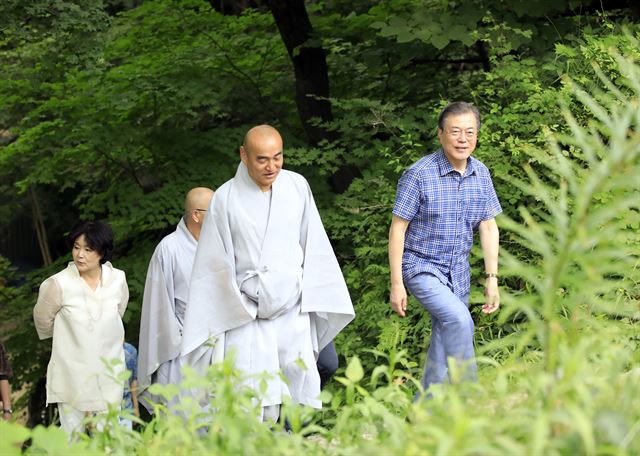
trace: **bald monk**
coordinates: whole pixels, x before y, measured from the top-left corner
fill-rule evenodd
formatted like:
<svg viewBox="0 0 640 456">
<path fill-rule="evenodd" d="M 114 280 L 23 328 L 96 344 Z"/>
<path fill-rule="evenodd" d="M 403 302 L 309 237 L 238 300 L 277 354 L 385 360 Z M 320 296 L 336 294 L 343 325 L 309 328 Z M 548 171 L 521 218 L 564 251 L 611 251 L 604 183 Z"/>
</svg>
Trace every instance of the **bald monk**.
<svg viewBox="0 0 640 456">
<path fill-rule="evenodd" d="M 151 395 L 146 389 L 152 383 L 169 384 L 178 384 L 181 379 L 181 361 L 179 357 L 182 335 L 183 321 L 188 298 L 188 290 L 198 241 L 213 193 L 210 188 L 198 187 L 190 190 L 187 194 L 184 205 L 184 214 L 174 232 L 166 236 L 158 245 L 150 261 L 145 285 L 141 317 L 138 366 L 138 384 L 141 391 L 140 401 L 151 412 L 154 412 L 149 400 L 162 403 L 161 399 Z M 170 409 L 175 406 L 177 399 L 166 404 Z"/>
<path fill-rule="evenodd" d="M 182 355 L 187 356 L 212 340 L 223 357 L 232 357 L 237 368 L 248 374 L 246 385 L 254 389 L 259 397 L 262 420 L 270 421 L 278 418 L 280 405 L 287 396 L 295 403 L 320 408 L 320 377 L 315 365 L 318 354 L 354 317 L 354 311 L 343 276 L 323 226 L 308 183 L 302 175 L 283 169 L 283 140 L 276 129 L 266 124 L 249 129 L 239 150 L 241 161 L 234 177 L 217 190 L 209 207 L 209 218 L 202 231 L 192 275 L 189 303 L 185 317 Z M 271 374 L 265 389 L 260 388 L 260 373 Z"/>
</svg>

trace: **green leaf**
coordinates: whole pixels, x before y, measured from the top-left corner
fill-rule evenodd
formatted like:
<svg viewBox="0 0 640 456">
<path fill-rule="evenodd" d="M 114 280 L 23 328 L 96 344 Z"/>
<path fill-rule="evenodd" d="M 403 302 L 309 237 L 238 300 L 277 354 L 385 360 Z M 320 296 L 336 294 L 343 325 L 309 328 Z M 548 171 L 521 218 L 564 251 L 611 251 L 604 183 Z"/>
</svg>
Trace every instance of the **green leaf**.
<svg viewBox="0 0 640 456">
<path fill-rule="evenodd" d="M 358 357 L 354 356 L 350 361 L 346 369 L 345 374 L 346 376 L 351 382 L 356 383 L 360 381 L 364 376 L 364 371 L 362 367 L 361 363 Z"/>
<path fill-rule="evenodd" d="M 439 34 L 431 37 L 431 44 L 435 47 L 440 50 L 443 49 L 449 44 L 450 40 L 448 37 L 443 34 Z"/>
<path fill-rule="evenodd" d="M 10 456 L 15 455 L 17 456 L 21 454 L 21 447 L 24 441 L 28 439 L 31 431 L 16 423 L 0 420 L 0 435 L 3 435 L 0 439 L 0 454 Z"/>
<path fill-rule="evenodd" d="M 35 449 L 46 450 L 50 454 L 65 454 L 69 446 L 67 433 L 61 428 L 56 426 L 52 426 L 48 428 L 38 425 L 32 432 L 32 444 L 31 449 Z"/>
</svg>

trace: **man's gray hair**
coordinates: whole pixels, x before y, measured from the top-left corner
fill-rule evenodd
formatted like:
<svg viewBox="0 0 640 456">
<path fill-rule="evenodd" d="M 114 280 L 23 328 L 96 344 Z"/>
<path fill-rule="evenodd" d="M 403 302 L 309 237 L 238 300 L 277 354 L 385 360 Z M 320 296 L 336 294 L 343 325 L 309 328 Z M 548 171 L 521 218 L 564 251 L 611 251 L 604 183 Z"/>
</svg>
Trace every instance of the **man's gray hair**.
<svg viewBox="0 0 640 456">
<path fill-rule="evenodd" d="M 477 107 L 470 103 L 459 101 L 448 104 L 440 114 L 438 122 L 438 128 L 444 131 L 444 126 L 447 118 L 450 116 L 455 116 L 468 113 L 470 112 L 474 114 L 476 118 L 478 131 L 480 129 L 481 121 L 480 117 L 480 113 Z"/>
</svg>

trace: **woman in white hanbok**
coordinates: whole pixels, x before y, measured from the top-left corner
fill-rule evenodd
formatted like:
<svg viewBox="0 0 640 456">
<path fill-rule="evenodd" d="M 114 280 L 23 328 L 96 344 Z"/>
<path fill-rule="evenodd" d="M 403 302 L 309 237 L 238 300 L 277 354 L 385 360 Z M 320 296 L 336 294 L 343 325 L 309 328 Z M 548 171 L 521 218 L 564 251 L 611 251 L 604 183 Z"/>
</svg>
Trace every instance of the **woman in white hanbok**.
<svg viewBox="0 0 640 456">
<path fill-rule="evenodd" d="M 52 349 L 47 371 L 47 403 L 57 403 L 62 427 L 69 436 L 84 431 L 84 418 L 107 410 L 111 404 L 118 408 L 123 398 L 123 382 L 121 375 L 124 369 L 124 353 L 123 349 L 124 331 L 122 316 L 127 306 L 129 294 L 124 272 L 113 267 L 109 261 L 113 250 L 113 235 L 109 226 L 100 222 L 82 222 L 70 235 L 73 261 L 62 271 L 48 278 L 41 284 L 38 299 L 33 311 L 35 325 L 40 339 L 52 338 Z"/>
</svg>

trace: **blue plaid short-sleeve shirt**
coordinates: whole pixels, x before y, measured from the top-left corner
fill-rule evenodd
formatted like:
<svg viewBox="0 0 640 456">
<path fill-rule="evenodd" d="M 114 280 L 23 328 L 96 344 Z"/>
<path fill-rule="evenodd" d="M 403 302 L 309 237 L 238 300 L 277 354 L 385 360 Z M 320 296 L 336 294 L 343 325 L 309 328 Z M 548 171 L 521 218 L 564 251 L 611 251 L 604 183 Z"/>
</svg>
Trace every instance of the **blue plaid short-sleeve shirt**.
<svg viewBox="0 0 640 456">
<path fill-rule="evenodd" d="M 420 273 L 426 272 L 434 274 L 444 284 L 450 287 L 456 296 L 463 297 L 470 292 L 470 268 L 468 258 L 473 242 L 473 231 L 477 229 L 481 221 L 492 219 L 502 211 L 488 168 L 477 159 L 470 157 L 464 175 L 456 171 L 447 159 L 442 149 L 426 156 L 407 169 L 399 181 L 393 214 L 410 222 L 406 232 L 402 267 L 404 281 Z"/>
</svg>

